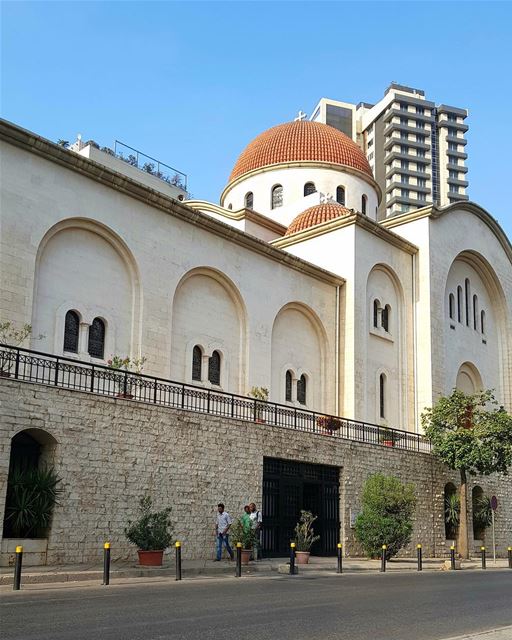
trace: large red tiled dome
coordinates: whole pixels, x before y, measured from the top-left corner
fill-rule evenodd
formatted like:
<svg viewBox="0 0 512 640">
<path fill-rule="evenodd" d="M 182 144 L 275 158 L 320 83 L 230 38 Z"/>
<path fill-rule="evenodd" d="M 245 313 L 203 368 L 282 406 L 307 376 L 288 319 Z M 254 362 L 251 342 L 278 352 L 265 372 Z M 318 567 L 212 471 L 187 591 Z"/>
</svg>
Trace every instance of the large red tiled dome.
<svg viewBox="0 0 512 640">
<path fill-rule="evenodd" d="M 354 214 L 354 211 L 334 202 L 327 202 L 329 203 L 320 204 L 310 207 L 293 219 L 285 234 L 287 236 L 325 222 L 341 217 Z"/>
<path fill-rule="evenodd" d="M 293 121 L 276 126 L 269 129 L 258 136 L 246 147 L 239 157 L 230 175 L 230 182 L 253 170 L 279 163 L 302 161 L 315 161 L 345 166 L 357 169 L 373 177 L 371 169 L 366 157 L 361 149 L 353 140 L 343 133 L 328 125 L 310 121 Z"/>
</svg>

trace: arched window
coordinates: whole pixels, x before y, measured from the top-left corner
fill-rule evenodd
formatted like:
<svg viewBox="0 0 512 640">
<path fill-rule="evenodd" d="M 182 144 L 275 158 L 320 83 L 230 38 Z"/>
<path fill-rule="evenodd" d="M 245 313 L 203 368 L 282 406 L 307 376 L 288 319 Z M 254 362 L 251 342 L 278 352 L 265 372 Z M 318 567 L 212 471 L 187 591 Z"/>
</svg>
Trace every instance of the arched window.
<svg viewBox="0 0 512 640">
<path fill-rule="evenodd" d="M 459 285 L 457 288 L 457 318 L 459 323 L 463 322 L 462 321 L 462 314 L 463 296 L 462 287 Z"/>
<path fill-rule="evenodd" d="M 379 410 L 380 418 L 386 418 L 386 403 L 385 399 L 386 389 L 386 378 L 385 374 L 380 374 L 379 381 Z"/>
<path fill-rule="evenodd" d="M 283 189 L 282 185 L 276 185 L 272 188 L 271 197 L 271 207 L 272 209 L 280 207 L 283 205 Z"/>
<path fill-rule="evenodd" d="M 382 311 L 382 318 L 381 322 L 382 324 L 382 328 L 387 332 L 389 332 L 390 320 L 390 313 L 391 309 L 390 305 L 385 305 L 385 306 Z"/>
<path fill-rule="evenodd" d="M 221 357 L 219 351 L 214 351 L 209 359 L 208 366 L 208 378 L 209 382 L 215 385 L 220 385 L 220 379 Z"/>
<path fill-rule="evenodd" d="M 314 183 L 312 182 L 307 182 L 304 186 L 304 196 L 308 196 L 316 192 L 316 188 Z"/>
<path fill-rule="evenodd" d="M 232 203 L 228 204 L 228 210 L 232 210 L 232 204 L 230 204 Z"/>
<path fill-rule="evenodd" d="M 469 326 L 470 320 L 470 281 L 466 277 L 465 282 L 465 305 L 466 321 L 466 325 Z"/>
<path fill-rule="evenodd" d="M 367 196 L 363 194 L 362 196 L 361 203 L 361 213 L 364 215 L 368 214 L 367 213 Z"/>
<path fill-rule="evenodd" d="M 245 207 L 249 209 L 252 209 L 253 207 L 253 192 L 248 192 L 245 196 Z"/>
<path fill-rule="evenodd" d="M 453 293 L 449 293 L 449 315 L 450 319 L 454 320 L 455 318 L 455 299 Z"/>
<path fill-rule="evenodd" d="M 375 299 L 373 303 L 373 324 L 374 328 L 378 328 L 379 324 L 379 318 L 380 304 L 379 300 Z"/>
<path fill-rule="evenodd" d="M 69 352 L 78 353 L 79 339 L 79 330 L 80 320 L 78 314 L 74 311 L 71 310 L 66 313 L 65 319 L 64 338 L 63 350 Z"/>
<path fill-rule="evenodd" d="M 201 348 L 197 345 L 193 347 L 192 362 L 192 380 L 197 381 L 202 381 L 202 361 L 203 353 Z"/>
<path fill-rule="evenodd" d="M 88 343 L 88 352 L 91 357 L 103 359 L 104 355 L 105 337 L 105 324 L 103 320 L 99 318 L 95 318 L 89 328 Z"/>
<path fill-rule="evenodd" d="M 292 401 L 292 389 L 293 377 L 292 373 L 289 369 L 286 373 L 285 382 L 285 401 L 290 402 Z"/>
<path fill-rule="evenodd" d="M 342 186 L 338 186 L 336 190 L 336 202 L 342 205 L 345 205 L 345 188 Z"/>
<path fill-rule="evenodd" d="M 297 382 L 297 398 L 298 402 L 304 405 L 306 404 L 307 388 L 307 383 L 306 376 L 303 374 Z"/>
<path fill-rule="evenodd" d="M 480 321 L 481 331 L 482 335 L 485 334 L 486 329 L 485 322 L 485 312 L 483 309 L 480 314 Z"/>
<path fill-rule="evenodd" d="M 473 320 L 474 330 L 478 330 L 478 299 L 477 294 L 473 295 Z"/>
</svg>

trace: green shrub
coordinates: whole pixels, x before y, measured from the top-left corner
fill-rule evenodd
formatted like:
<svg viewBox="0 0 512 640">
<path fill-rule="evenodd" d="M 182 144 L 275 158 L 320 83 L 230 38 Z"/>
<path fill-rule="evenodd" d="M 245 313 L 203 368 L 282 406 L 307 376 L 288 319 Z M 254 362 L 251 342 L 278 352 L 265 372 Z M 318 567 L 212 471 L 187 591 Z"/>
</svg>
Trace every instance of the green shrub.
<svg viewBox="0 0 512 640">
<path fill-rule="evenodd" d="M 171 544 L 173 534 L 170 516 L 171 509 L 170 507 L 158 512 L 152 512 L 152 499 L 148 496 L 141 498 L 139 504 L 140 518 L 133 523 L 130 521 L 125 529 L 125 534 L 128 540 L 137 546 L 138 549 L 145 551 L 166 549 Z"/>
<path fill-rule="evenodd" d="M 355 524 L 356 537 L 369 557 L 376 557 L 380 556 L 383 543 L 387 545 L 386 558 L 391 558 L 410 542 L 412 531 L 412 518 L 414 514 L 416 502 L 413 484 L 403 484 L 397 477 L 380 474 L 375 474 L 368 478 L 363 489 L 362 502 L 362 511 L 357 518 Z"/>
</svg>

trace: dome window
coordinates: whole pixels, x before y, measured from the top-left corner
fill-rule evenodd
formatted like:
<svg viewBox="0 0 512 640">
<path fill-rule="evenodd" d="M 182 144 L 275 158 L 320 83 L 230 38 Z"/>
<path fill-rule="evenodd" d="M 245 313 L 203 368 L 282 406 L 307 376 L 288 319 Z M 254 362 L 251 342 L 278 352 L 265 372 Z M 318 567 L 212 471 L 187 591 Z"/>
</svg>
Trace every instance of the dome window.
<svg viewBox="0 0 512 640">
<path fill-rule="evenodd" d="M 276 185 L 272 188 L 271 197 L 271 208 L 274 209 L 283 206 L 283 189 L 282 185 Z"/>
<path fill-rule="evenodd" d="M 342 186 L 338 186 L 336 190 L 336 202 L 344 206 L 345 204 L 345 188 Z"/>
<path fill-rule="evenodd" d="M 310 195 L 314 193 L 316 193 L 316 188 L 314 183 L 312 182 L 307 182 L 304 186 L 304 195 L 305 197 Z"/>
<path fill-rule="evenodd" d="M 245 208 L 252 209 L 253 209 L 253 192 L 248 192 L 245 196 Z"/>
<path fill-rule="evenodd" d="M 367 215 L 367 197 L 364 193 L 362 196 L 361 203 L 361 212 L 363 215 Z"/>
</svg>

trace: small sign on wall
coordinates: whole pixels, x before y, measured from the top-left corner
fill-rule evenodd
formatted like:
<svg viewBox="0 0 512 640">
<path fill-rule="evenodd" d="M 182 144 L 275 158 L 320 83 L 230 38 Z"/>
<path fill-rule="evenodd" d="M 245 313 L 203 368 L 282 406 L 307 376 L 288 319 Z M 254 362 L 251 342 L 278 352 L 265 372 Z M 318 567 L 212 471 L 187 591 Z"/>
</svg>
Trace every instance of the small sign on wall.
<svg viewBox="0 0 512 640">
<path fill-rule="evenodd" d="M 353 529 L 355 528 L 355 524 L 357 517 L 358 516 L 360 512 L 356 509 L 350 508 L 349 512 L 350 522 L 350 528 Z"/>
</svg>

